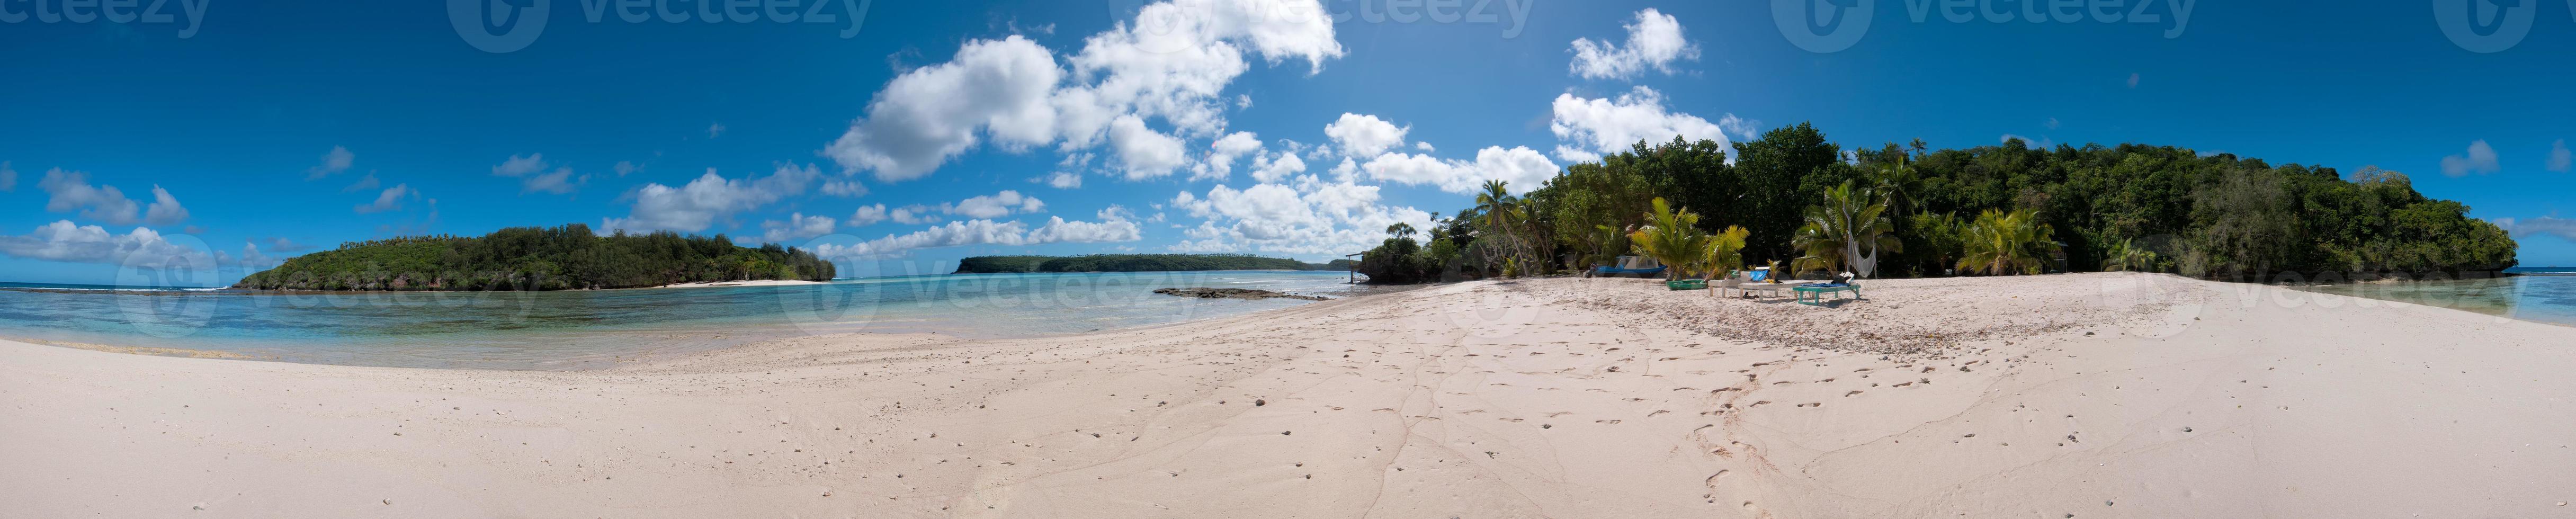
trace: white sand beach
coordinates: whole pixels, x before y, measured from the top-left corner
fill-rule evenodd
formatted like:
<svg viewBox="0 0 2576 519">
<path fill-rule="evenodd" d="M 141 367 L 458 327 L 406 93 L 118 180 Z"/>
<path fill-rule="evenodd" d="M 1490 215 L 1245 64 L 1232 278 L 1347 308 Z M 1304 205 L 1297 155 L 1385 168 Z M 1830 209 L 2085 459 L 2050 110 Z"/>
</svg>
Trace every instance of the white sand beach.
<svg viewBox="0 0 2576 519">
<path fill-rule="evenodd" d="M 0 341 L 0 517 L 237 518 L 472 517 L 1100 517 L 1108 518 L 1913 517 L 2576 517 L 2576 330 L 2449 310 L 2142 274 L 1866 281 L 1867 300 L 1831 308 L 1719 298 L 1639 280 L 1555 279 L 1454 284 L 1161 327 L 1042 339 L 970 341 L 934 336 L 856 335 L 808 337 L 594 371 L 530 372 L 375 368 L 136 355 Z"/>
</svg>

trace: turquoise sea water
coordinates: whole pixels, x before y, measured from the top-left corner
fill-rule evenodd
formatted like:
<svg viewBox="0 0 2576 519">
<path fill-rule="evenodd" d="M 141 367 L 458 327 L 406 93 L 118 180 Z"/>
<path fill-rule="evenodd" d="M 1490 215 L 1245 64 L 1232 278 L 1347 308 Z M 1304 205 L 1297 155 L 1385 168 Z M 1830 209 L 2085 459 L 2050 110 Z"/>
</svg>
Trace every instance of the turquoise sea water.
<svg viewBox="0 0 2576 519">
<path fill-rule="evenodd" d="M 846 332 L 934 332 L 973 338 L 1042 336 L 1167 323 L 1294 306 L 1308 301 L 1283 299 L 1253 301 L 1184 298 L 1150 293 L 1164 287 L 1256 288 L 1337 298 L 1374 290 L 1346 284 L 1342 272 L 1215 271 L 1211 272 L 938 275 L 840 280 L 819 285 L 534 292 L 273 293 L 199 289 L 141 289 L 99 286 L 0 283 L 0 337 L 111 345 L 213 350 L 284 361 L 377 366 L 554 369 L 599 367 L 623 358 L 708 350 L 781 337 Z"/>
<path fill-rule="evenodd" d="M 2519 275 L 2496 278 L 2336 284 L 2305 288 L 2313 291 L 2443 307 L 2539 322 L 2576 326 L 2576 268 L 2545 267 L 2511 269 L 2506 272 Z"/>
</svg>

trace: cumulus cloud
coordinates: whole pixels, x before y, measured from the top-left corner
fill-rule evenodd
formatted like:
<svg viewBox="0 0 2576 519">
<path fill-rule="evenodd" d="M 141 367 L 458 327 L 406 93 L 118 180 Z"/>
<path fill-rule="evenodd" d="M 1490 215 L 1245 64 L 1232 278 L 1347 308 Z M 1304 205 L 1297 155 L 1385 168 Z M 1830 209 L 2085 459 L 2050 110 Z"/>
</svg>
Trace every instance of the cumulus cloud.
<svg viewBox="0 0 2576 519">
<path fill-rule="evenodd" d="M 1213 186 L 1203 196 L 1181 191 L 1168 205 L 1202 220 L 1196 227 L 1185 227 L 1185 239 L 1168 248 L 1177 252 L 1258 252 L 1336 256 L 1367 249 L 1387 238 L 1383 230 L 1398 221 L 1422 229 L 1431 225 L 1428 213 L 1408 207 L 1389 207 L 1381 204 L 1380 187 L 1342 182 L 1323 182 L 1312 176 L 1301 176 L 1286 184 L 1263 183 L 1239 190 L 1226 186 Z"/>
<path fill-rule="evenodd" d="M 774 220 L 762 222 L 762 226 L 764 230 L 763 239 L 768 242 L 780 243 L 814 238 L 832 233 L 838 223 L 834 218 L 818 215 L 809 217 L 800 213 L 793 213 L 789 219 L 782 221 Z"/>
<path fill-rule="evenodd" d="M 2493 222 L 2517 238 L 2522 238 L 2534 235 L 2548 235 L 2571 241 L 2576 241 L 2576 220 L 2545 216 L 2529 219 L 2497 218 Z"/>
<path fill-rule="evenodd" d="M 1079 173 L 1063 171 L 1058 171 L 1036 180 L 1058 189 L 1075 189 L 1082 187 L 1083 177 Z"/>
<path fill-rule="evenodd" d="M 2555 172 L 2570 172 L 2572 167 L 2576 167 L 2576 155 L 2572 155 L 2564 139 L 2554 141 L 2546 166 L 2547 170 Z M 5 190 L 7 182 L 5 178 L 0 178 L 0 190 Z M 5 163 L 0 163 L 0 170 L 5 170 Z"/>
<path fill-rule="evenodd" d="M 1400 127 L 1372 115 L 1345 113 L 1324 128 L 1325 135 L 1330 138 L 1343 154 L 1354 157 L 1370 157 L 1378 155 L 1405 142 L 1409 127 Z"/>
<path fill-rule="evenodd" d="M 965 43 L 951 61 L 908 71 L 888 83 L 867 107 L 866 114 L 823 152 L 848 171 L 873 171 L 879 180 L 890 182 L 922 177 L 948 159 L 972 148 L 986 135 L 1015 147 L 1033 146 L 1054 140 L 1055 114 L 1047 100 L 1064 75 L 1050 51 L 1030 40 L 1016 35 L 997 40 L 975 40 Z"/>
<path fill-rule="evenodd" d="M 381 183 L 374 173 L 370 172 L 357 181 L 345 187 L 340 191 L 343 193 L 350 193 L 375 189 L 381 187 Z"/>
<path fill-rule="evenodd" d="M 1319 71 L 1323 61 L 1344 54 L 1333 36 L 1332 23 L 1317 0 L 1172 0 L 1143 6 L 1134 18 L 1084 39 L 1083 48 L 1058 63 L 1054 52 L 1024 37 L 968 41 L 951 61 L 905 72 L 882 89 L 852 128 L 823 151 L 847 171 L 873 171 L 883 182 L 918 178 L 989 138 L 1011 152 L 1056 142 L 1069 154 L 1109 141 L 1127 178 L 1157 178 L 1187 163 L 1181 140 L 1217 137 L 1226 105 L 1248 106 L 1248 96 L 1223 97 L 1222 90 L 1248 69 L 1247 52 L 1277 63 L 1300 58 Z M 1159 121 L 1171 129 L 1154 130 L 1149 121 Z"/>
<path fill-rule="evenodd" d="M 941 208 L 936 208 L 920 204 L 915 204 L 893 209 L 888 213 L 888 217 L 895 222 L 907 225 L 918 225 L 943 221 L 945 219 L 934 214 L 945 211 Z"/>
<path fill-rule="evenodd" d="M 1251 175 L 1258 183 L 1273 183 L 1307 171 L 1307 164 L 1293 151 L 1280 151 L 1255 156 L 1251 165 Z"/>
<path fill-rule="evenodd" d="M 1234 132 L 1212 142 L 1204 160 L 1193 166 L 1192 180 L 1210 180 L 1222 182 L 1229 178 L 1234 164 L 1239 158 L 1251 154 L 1257 154 L 1264 146 L 1253 132 Z"/>
<path fill-rule="evenodd" d="M 1570 50 L 1575 56 L 1569 68 L 1573 75 L 1588 79 L 1630 79 L 1647 70 L 1673 74 L 1672 63 L 1682 60 L 1697 60 L 1700 49 L 1685 38 L 1684 29 L 1673 16 L 1663 14 L 1649 7 L 1634 14 L 1635 22 L 1624 25 L 1627 39 L 1624 45 L 1585 38 L 1574 40 Z"/>
<path fill-rule="evenodd" d="M 943 204 L 942 212 L 971 218 L 986 219 L 1003 217 L 1015 212 L 1026 213 L 1042 212 L 1045 207 L 1044 203 L 1035 197 L 1025 196 L 1014 190 L 1005 190 L 993 195 L 972 197 L 954 204 Z"/>
<path fill-rule="evenodd" d="M 848 227 L 863 227 L 886 221 L 889 217 L 889 212 L 887 206 L 883 204 L 874 204 L 866 206 L 859 207 L 855 212 L 845 223 Z"/>
<path fill-rule="evenodd" d="M 525 156 L 514 155 L 491 169 L 494 176 L 521 178 L 522 194 L 538 193 L 569 194 L 587 181 L 587 174 L 576 178 L 569 167 L 557 168 L 550 172 L 546 171 L 550 166 L 539 153 Z"/>
<path fill-rule="evenodd" d="M 815 166 L 783 163 L 771 175 L 736 179 L 725 178 L 711 168 L 705 174 L 682 186 L 676 187 L 655 183 L 640 187 L 631 195 L 634 200 L 629 217 L 604 219 L 602 230 L 699 232 L 707 228 L 720 218 L 805 193 L 821 175 Z"/>
<path fill-rule="evenodd" d="M 186 220 L 190 213 L 170 193 L 157 185 L 152 188 L 153 201 L 146 210 L 143 204 L 128 198 L 117 187 L 88 184 L 88 173 L 55 169 L 49 169 L 38 185 L 50 196 L 45 210 L 52 212 L 67 212 L 77 210 L 80 218 L 99 221 L 111 225 L 131 225 L 142 223 L 153 225 L 174 225 Z"/>
<path fill-rule="evenodd" d="M 2442 173 L 2447 176 L 2460 177 L 2473 173 L 2482 174 L 2490 174 L 2501 170 L 2499 155 L 2485 140 L 2478 140 L 2471 143 L 2465 155 L 2453 155 L 2444 157 L 2440 162 Z"/>
<path fill-rule="evenodd" d="M 870 193 L 869 189 L 859 182 L 852 180 L 828 180 L 822 183 L 821 190 L 826 195 L 855 198 L 865 196 Z"/>
<path fill-rule="evenodd" d="M 81 226 L 66 219 L 38 227 L 28 235 L 0 236 L 0 254 L 21 258 L 78 263 L 127 264 L 131 261 L 147 261 L 154 264 L 178 264 L 211 266 L 215 264 L 212 256 L 203 251 L 171 243 L 149 228 L 137 227 L 125 234 L 111 234 L 99 225 Z"/>
<path fill-rule="evenodd" d="M 2053 141 L 2046 138 L 2041 138 L 2035 139 L 2015 134 L 2004 134 L 1999 137 L 1999 144 L 2009 144 L 2015 141 L 2021 142 L 2024 148 L 2045 150 L 2054 147 Z"/>
<path fill-rule="evenodd" d="M 1128 180 L 1139 180 L 1165 176 L 1188 161 L 1181 140 L 1149 129 L 1139 117 L 1128 115 L 1117 118 L 1110 126 L 1109 137 L 1118 163 Z"/>
<path fill-rule="evenodd" d="M 1053 216 L 1046 225 L 1033 230 L 1025 223 L 1017 221 L 1003 222 L 981 219 L 950 222 L 910 233 L 884 237 L 850 245 L 828 244 L 817 246 L 814 251 L 819 256 L 837 261 L 841 260 L 898 257 L 920 249 L 976 245 L 1020 246 L 1053 243 L 1102 243 L 1140 240 L 1141 236 L 1137 225 L 1122 213 L 1103 211 L 1104 220 L 1095 222 L 1069 221 Z"/>
<path fill-rule="evenodd" d="M 1508 191 L 1517 194 L 1537 189 L 1542 183 L 1558 174 L 1559 167 L 1540 153 L 1525 147 L 1503 148 L 1495 146 L 1480 150 L 1475 161 L 1445 160 L 1423 155 L 1387 153 L 1371 160 L 1361 167 L 1374 179 L 1413 185 L 1431 185 L 1450 193 L 1467 194 L 1481 192 L 1483 183 L 1488 180 L 1505 181 Z"/>
<path fill-rule="evenodd" d="M 1666 142 L 1677 136 L 1689 141 L 1712 140 L 1724 147 L 1730 142 L 1726 128 L 1697 116 L 1666 111 L 1661 93 L 1644 86 L 1638 86 L 1616 98 L 1581 98 L 1569 93 L 1558 96 L 1553 103 L 1551 129 L 1563 143 L 1554 150 L 1559 159 L 1576 162 L 1599 161 L 1602 156 L 1626 151 L 1640 141 L 1655 143 Z"/>
<path fill-rule="evenodd" d="M 353 164 L 355 155 L 344 147 L 336 146 L 321 157 L 319 165 L 307 169 L 307 180 L 315 180 L 348 170 Z"/>
<path fill-rule="evenodd" d="M 417 193 L 405 184 L 398 184 L 397 186 L 383 190 L 372 203 L 356 205 L 352 210 L 358 214 L 369 214 L 400 210 L 406 200 L 417 197 Z"/>
</svg>

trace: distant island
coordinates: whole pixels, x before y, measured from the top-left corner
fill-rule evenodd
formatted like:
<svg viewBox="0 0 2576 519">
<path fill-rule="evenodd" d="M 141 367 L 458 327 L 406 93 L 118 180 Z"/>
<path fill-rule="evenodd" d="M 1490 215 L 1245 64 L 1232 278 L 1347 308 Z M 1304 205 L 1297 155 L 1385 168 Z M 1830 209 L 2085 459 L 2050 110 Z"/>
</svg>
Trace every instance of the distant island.
<svg viewBox="0 0 2576 519">
<path fill-rule="evenodd" d="M 232 288 L 267 290 L 453 291 L 516 291 L 636 288 L 686 283 L 759 280 L 829 281 L 836 274 L 834 265 L 807 251 L 770 244 L 755 248 L 738 246 L 721 234 L 711 237 L 685 236 L 667 231 L 636 235 L 620 232 L 602 237 L 582 223 L 551 227 L 508 227 L 480 237 L 425 236 L 343 243 L 339 248 L 291 258 L 276 268 L 246 276 Z"/>
<path fill-rule="evenodd" d="M 1354 261 L 1341 260 L 1320 264 L 1302 262 L 1290 259 L 1220 254 L 1106 254 L 1079 256 L 983 256 L 963 258 L 954 274 L 990 273 L 1132 272 L 1235 270 L 1346 270 Z"/>
</svg>

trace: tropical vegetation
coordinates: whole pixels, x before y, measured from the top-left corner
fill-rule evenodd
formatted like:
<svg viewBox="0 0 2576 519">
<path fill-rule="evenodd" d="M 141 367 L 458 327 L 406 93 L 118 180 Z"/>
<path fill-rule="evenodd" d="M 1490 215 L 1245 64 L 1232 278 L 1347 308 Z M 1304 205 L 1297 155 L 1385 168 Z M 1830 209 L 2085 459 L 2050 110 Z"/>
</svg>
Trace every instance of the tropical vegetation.
<svg viewBox="0 0 2576 519">
<path fill-rule="evenodd" d="M 1384 283 L 1578 272 L 1626 256 L 1649 256 L 1679 267 L 1672 275 L 1722 275 L 1727 265 L 1778 263 L 1799 272 L 1848 271 L 1867 277 L 2019 274 L 2116 270 L 2177 273 L 2199 277 L 2259 281 L 2292 275 L 2361 277 L 2498 271 L 2516 265 L 2516 244 L 2500 226 L 2468 216 L 2467 205 L 2423 196 L 2404 174 L 2367 167 L 2357 172 L 2143 144 L 2032 147 L 2016 138 L 1994 145 L 1934 150 L 1921 141 L 1850 148 L 1829 142 L 1822 131 L 1802 122 L 1726 146 L 1713 141 L 1638 142 L 1629 151 L 1570 166 L 1538 187 L 1486 182 L 1470 208 L 1434 221 L 1427 231 L 1407 226 L 1364 256 L 1358 270 Z M 1682 259 L 1716 252 L 1713 236 L 1738 226 L 1745 232 L 1732 260 Z M 1684 213 L 1696 218 L 1688 225 L 1673 225 Z"/>
<path fill-rule="evenodd" d="M 337 248 L 292 258 L 275 268 L 244 277 L 234 288 L 273 290 L 445 290 L 490 291 L 634 288 L 693 282 L 753 280 L 829 280 L 836 274 L 834 265 L 807 251 L 767 243 L 757 248 L 740 246 L 721 234 L 711 237 L 685 236 L 670 232 L 599 235 L 584 224 L 507 228 L 479 237 L 445 235 L 405 237 L 346 243 Z"/>
</svg>

